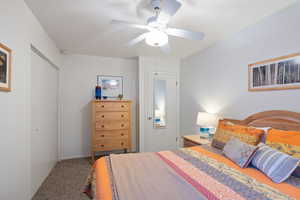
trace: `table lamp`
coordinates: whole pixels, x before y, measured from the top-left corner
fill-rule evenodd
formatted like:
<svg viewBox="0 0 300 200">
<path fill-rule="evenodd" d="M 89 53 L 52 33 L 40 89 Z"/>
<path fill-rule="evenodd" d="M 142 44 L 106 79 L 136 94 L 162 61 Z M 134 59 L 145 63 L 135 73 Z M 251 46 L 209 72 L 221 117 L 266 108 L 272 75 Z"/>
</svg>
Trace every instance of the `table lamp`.
<svg viewBox="0 0 300 200">
<path fill-rule="evenodd" d="M 201 126 L 200 127 L 200 137 L 205 138 L 209 137 L 213 132 L 218 123 L 218 116 L 215 114 L 213 114 L 205 112 L 198 112 L 197 119 L 197 125 Z"/>
</svg>

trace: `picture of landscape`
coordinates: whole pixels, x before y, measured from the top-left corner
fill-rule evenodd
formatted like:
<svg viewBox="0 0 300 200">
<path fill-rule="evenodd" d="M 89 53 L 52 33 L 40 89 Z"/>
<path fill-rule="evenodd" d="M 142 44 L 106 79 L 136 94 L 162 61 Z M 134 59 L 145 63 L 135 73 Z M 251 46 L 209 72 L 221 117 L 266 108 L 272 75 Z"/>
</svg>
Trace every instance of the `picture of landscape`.
<svg viewBox="0 0 300 200">
<path fill-rule="evenodd" d="M 0 50 L 0 82 L 2 83 L 6 83 L 7 81 L 7 57 L 6 53 L 5 53 Z"/>
<path fill-rule="evenodd" d="M 293 89 L 300 88 L 300 56 L 297 57 L 285 59 L 273 59 L 273 62 L 261 62 L 257 64 L 253 64 L 249 65 L 249 91 L 261 90 L 284 89 Z"/>
<path fill-rule="evenodd" d="M 98 77 L 97 75 L 97 82 L 100 87 L 101 85 L 102 91 L 102 96 L 106 96 L 108 98 L 116 98 L 120 95 L 123 95 L 123 77 L 121 76 L 103 76 L 99 75 Z"/>
</svg>

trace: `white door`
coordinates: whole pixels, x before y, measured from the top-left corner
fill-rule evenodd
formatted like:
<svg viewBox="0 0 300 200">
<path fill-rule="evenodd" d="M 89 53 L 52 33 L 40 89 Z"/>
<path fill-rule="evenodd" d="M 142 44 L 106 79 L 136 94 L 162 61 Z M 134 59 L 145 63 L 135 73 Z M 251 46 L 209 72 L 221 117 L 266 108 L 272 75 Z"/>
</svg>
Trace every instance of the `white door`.
<svg viewBox="0 0 300 200">
<path fill-rule="evenodd" d="M 152 152 L 156 151 L 169 150 L 177 149 L 178 145 L 178 94 L 177 77 L 176 73 L 166 72 L 149 72 L 148 75 L 149 80 L 145 82 L 145 88 L 149 88 L 144 92 L 145 98 L 145 108 L 146 114 L 145 118 L 144 141 L 144 151 Z"/>
<path fill-rule="evenodd" d="M 33 50 L 31 53 L 31 126 L 32 130 L 31 135 L 31 196 L 35 193 L 56 163 L 58 159 L 58 70 L 47 61 L 35 52 Z"/>
</svg>

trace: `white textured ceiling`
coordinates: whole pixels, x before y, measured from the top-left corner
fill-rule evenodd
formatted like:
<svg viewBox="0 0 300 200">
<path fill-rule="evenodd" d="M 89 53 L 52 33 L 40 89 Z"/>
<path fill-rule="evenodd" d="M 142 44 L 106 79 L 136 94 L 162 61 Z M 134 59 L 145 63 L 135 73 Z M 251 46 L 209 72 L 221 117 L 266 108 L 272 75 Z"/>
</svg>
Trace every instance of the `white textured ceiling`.
<svg viewBox="0 0 300 200">
<path fill-rule="evenodd" d="M 119 31 L 113 31 L 109 22 L 113 19 L 130 21 L 145 24 L 146 20 L 151 14 L 144 9 L 137 9 L 137 6 L 141 0 L 25 0 L 48 33 L 60 49 L 72 53 L 84 54 L 115 57 L 133 57 L 141 55 L 148 56 L 160 56 L 164 54 L 159 50 L 161 49 L 148 46 L 143 42 L 133 47 L 125 47 L 126 42 L 142 33 L 141 30 L 130 29 L 126 29 Z M 182 58 L 208 47 L 217 41 L 252 24 L 256 23 L 264 17 L 268 16 L 296 2 L 298 0 L 181 0 L 183 6 L 170 22 L 168 26 L 204 32 L 206 36 L 203 41 L 195 41 L 171 37 L 170 44 L 172 51 L 171 55 Z"/>
</svg>

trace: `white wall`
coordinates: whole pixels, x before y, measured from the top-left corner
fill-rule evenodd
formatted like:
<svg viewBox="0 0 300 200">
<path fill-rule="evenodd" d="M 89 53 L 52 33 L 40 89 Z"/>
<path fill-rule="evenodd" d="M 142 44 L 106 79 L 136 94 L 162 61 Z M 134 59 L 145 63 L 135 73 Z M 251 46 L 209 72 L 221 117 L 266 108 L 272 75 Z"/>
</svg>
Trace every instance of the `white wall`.
<svg viewBox="0 0 300 200">
<path fill-rule="evenodd" d="M 241 119 L 250 115 L 250 114 L 266 110 L 279 109 L 300 112 L 300 90 L 289 90 L 258 92 L 248 92 L 248 68 L 248 64 L 280 56 L 286 55 L 300 51 L 300 28 L 299 24 L 300 14 L 300 3 L 295 6 L 291 7 L 263 20 L 258 24 L 252 26 L 234 35 L 206 50 L 184 60 L 183 59 L 181 70 L 181 129 L 182 134 L 193 134 L 196 130 L 196 115 L 197 111 L 217 112 L 223 116 Z"/>
<path fill-rule="evenodd" d="M 139 59 L 139 115 L 139 149 L 142 153 L 147 150 L 146 143 L 147 137 L 145 129 L 146 128 L 145 119 L 146 121 L 148 116 L 147 113 L 147 102 L 148 100 L 147 97 L 149 95 L 146 90 L 150 87 L 146 84 L 150 83 L 149 78 L 150 78 L 149 74 L 155 72 L 171 72 L 176 74 L 178 79 L 180 78 L 180 60 L 175 58 L 152 57 L 141 56 Z M 178 122 L 179 120 L 179 104 L 178 106 Z M 179 124 L 177 124 L 177 130 L 180 130 Z M 177 102 L 179 102 L 179 95 L 178 97 Z M 152 136 L 147 136 L 150 137 Z"/>
<path fill-rule="evenodd" d="M 62 141 L 63 153 L 62 158 L 65 159 L 77 157 L 90 156 L 91 114 L 91 107 L 90 103 L 94 96 L 94 89 L 97 83 L 97 75 L 108 75 L 123 76 L 124 96 L 125 99 L 129 99 L 133 101 L 132 108 L 133 106 L 132 114 L 133 112 L 132 140 L 133 150 L 136 150 L 136 113 L 138 80 L 138 63 L 137 59 L 132 59 L 110 58 L 92 56 L 78 55 L 65 55 L 63 58 L 63 66 L 61 72 L 61 79 L 62 121 Z"/>
<path fill-rule="evenodd" d="M 0 163 L 0 199 L 4 199 L 23 200 L 30 199 L 30 144 L 30 132 L 31 130 L 30 123 L 30 52 L 31 54 L 30 44 L 32 44 L 47 56 L 51 61 L 60 67 L 60 55 L 54 44 L 49 38 L 31 12 L 22 0 L 0 0 L 0 6 L 1 10 L 0 15 L 1 21 L 0 38 L 0 42 L 11 48 L 13 52 L 12 73 L 12 93 L 0 92 L 0 128 L 1 126 L 0 155 L 1 160 Z"/>
</svg>

